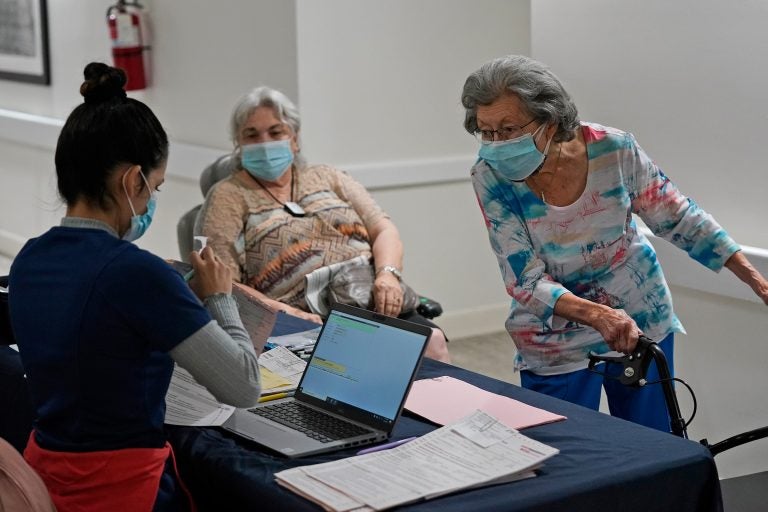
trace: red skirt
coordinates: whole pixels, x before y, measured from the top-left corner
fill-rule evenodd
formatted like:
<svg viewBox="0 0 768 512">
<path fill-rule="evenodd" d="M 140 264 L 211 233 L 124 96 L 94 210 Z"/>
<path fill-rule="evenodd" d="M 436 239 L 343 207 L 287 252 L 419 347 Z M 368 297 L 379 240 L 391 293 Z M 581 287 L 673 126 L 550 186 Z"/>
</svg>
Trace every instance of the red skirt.
<svg viewBox="0 0 768 512">
<path fill-rule="evenodd" d="M 143 511 L 151 512 L 158 494 L 160 481 L 168 456 L 172 455 L 170 443 L 161 448 L 134 448 L 89 452 L 64 452 L 47 450 L 37 445 L 33 431 L 24 452 L 24 457 L 40 476 L 46 485 L 57 510 L 68 512 Z"/>
</svg>

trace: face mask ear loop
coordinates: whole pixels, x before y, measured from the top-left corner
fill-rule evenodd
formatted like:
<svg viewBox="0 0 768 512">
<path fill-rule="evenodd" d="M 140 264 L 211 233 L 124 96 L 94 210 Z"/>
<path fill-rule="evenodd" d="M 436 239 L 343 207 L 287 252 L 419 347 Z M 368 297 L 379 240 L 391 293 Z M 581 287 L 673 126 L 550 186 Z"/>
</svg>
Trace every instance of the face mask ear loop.
<svg viewBox="0 0 768 512">
<path fill-rule="evenodd" d="M 554 134 L 548 141 L 544 149 L 543 153 L 545 156 L 545 158 L 548 157 L 548 152 L 552 141 L 554 137 Z"/>
<path fill-rule="evenodd" d="M 551 143 L 554 138 L 554 133 L 553 135 L 548 141 L 542 153 L 544 156 L 544 158 L 541 163 L 531 174 L 531 176 L 535 174 L 540 170 L 542 169 L 548 157 L 548 153 L 549 149 Z M 518 181 L 516 180 L 511 180 L 514 181 Z M 524 180 L 519 180 L 522 181 L 526 181 Z M 545 126 L 547 125 L 543 125 L 541 126 Z"/>
<path fill-rule="evenodd" d="M 554 133 L 553 135 L 547 142 L 543 151 L 542 152 L 545 156 L 546 159 L 548 157 L 548 153 L 551 143 L 552 142 L 554 138 Z M 540 128 L 539 129 L 546 126 L 546 124 L 542 124 Z M 541 132 L 542 134 L 546 131 L 545 130 Z M 535 136 L 538 137 L 538 134 Z"/>
<path fill-rule="evenodd" d="M 122 179 L 122 185 L 132 213 L 132 216 L 136 216 L 136 212 L 133 206 L 125 184 L 125 179 L 128 173 L 127 171 L 123 176 Z M 143 178 L 143 173 L 142 176 Z"/>
</svg>

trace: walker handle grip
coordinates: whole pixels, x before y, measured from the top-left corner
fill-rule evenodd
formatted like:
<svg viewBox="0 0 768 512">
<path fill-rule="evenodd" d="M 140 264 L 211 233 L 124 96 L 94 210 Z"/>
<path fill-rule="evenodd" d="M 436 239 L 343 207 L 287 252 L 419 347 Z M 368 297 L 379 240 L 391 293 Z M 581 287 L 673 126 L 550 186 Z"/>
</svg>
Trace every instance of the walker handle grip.
<svg viewBox="0 0 768 512">
<path fill-rule="evenodd" d="M 602 362 L 623 364 L 623 370 L 618 380 L 624 385 L 641 387 L 646 384 L 646 373 L 652 359 L 651 355 L 649 351 L 654 344 L 653 340 L 641 334 L 635 348 L 631 353 L 619 356 L 611 355 L 597 354 L 591 351 L 588 356 L 589 362 L 588 369 L 593 371 L 597 363 Z"/>
</svg>

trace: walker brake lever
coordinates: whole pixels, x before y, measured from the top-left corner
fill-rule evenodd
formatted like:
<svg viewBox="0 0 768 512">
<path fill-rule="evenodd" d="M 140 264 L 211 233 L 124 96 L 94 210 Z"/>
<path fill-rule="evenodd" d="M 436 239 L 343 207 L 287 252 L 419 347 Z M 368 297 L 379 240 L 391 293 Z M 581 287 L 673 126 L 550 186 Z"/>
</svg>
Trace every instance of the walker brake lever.
<svg viewBox="0 0 768 512">
<path fill-rule="evenodd" d="M 641 334 L 638 340 L 636 347 L 631 353 L 620 356 L 613 356 L 593 353 L 595 352 L 590 352 L 588 356 L 589 361 L 588 370 L 597 373 L 601 373 L 594 369 L 597 363 L 604 362 L 608 364 L 623 364 L 623 370 L 618 379 L 622 384 L 630 386 L 641 387 L 646 384 L 646 376 L 648 368 L 653 358 L 649 351 L 654 343 L 651 339 Z"/>
</svg>

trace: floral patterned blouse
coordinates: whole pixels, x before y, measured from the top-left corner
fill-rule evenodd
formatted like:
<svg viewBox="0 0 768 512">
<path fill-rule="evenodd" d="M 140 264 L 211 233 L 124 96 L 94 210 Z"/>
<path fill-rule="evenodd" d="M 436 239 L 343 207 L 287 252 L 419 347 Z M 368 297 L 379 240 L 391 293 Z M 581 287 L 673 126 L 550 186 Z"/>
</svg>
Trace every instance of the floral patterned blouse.
<svg viewBox="0 0 768 512">
<path fill-rule="evenodd" d="M 480 159 L 471 170 L 473 184 L 487 227 L 492 249 L 497 257 L 505 285 L 512 302 L 506 326 L 517 347 L 516 369 L 527 369 L 542 375 L 565 373 L 586 367 L 588 351 L 605 352 L 610 350 L 597 330 L 553 315 L 553 308 L 560 295 L 571 293 L 593 302 L 625 310 L 647 336 L 658 341 L 671 332 L 685 332 L 674 312 L 670 293 L 652 245 L 638 229 L 632 214 L 637 214 L 654 233 L 685 251 L 694 259 L 714 271 L 720 271 L 727 259 L 740 248 L 715 221 L 692 200 L 684 196 L 640 147 L 631 134 L 595 124 L 583 123 L 581 129 L 587 146 L 588 174 L 585 191 L 572 205 L 561 207 L 545 204 L 525 183 L 507 181 Z"/>
</svg>

